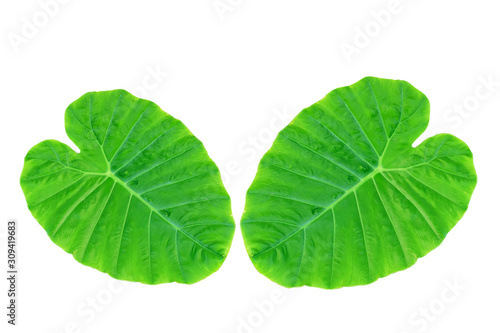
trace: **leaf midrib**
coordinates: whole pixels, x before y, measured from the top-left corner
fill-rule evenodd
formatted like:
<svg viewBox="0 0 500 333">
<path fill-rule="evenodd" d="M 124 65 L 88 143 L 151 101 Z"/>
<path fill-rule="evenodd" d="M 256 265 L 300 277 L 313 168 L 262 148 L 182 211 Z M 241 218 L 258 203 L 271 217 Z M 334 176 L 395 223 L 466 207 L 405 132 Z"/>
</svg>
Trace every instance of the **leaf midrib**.
<svg viewBox="0 0 500 333">
<path fill-rule="evenodd" d="M 168 219 L 163 215 L 154 207 L 144 199 L 136 192 L 127 186 L 125 182 L 124 182 L 111 172 L 105 174 L 112 178 L 116 182 L 124 187 L 127 191 L 138 199 L 152 211 L 168 223 L 178 231 L 180 232 L 197 244 L 203 248 L 213 253 L 222 258 L 224 258 L 224 255 L 222 255 L 209 248 L 209 247 L 195 239 L 194 237 L 187 233 L 183 231 L 181 227 L 176 224 Z"/>
<path fill-rule="evenodd" d="M 157 214 L 161 218 L 172 226 L 175 230 L 180 232 L 184 235 L 203 248 L 224 259 L 224 255 L 216 252 L 197 240 L 192 236 L 184 231 L 181 227 L 168 219 L 163 215 L 153 206 L 144 199 L 136 192 L 128 186 L 125 182 L 120 179 L 110 171 L 106 173 L 101 173 L 87 172 L 82 170 L 67 166 L 64 167 L 77 171 L 86 175 L 99 176 L 110 178 L 114 181 L 119 184 L 133 196 L 134 196 L 153 212 Z"/>
<path fill-rule="evenodd" d="M 181 227 L 168 219 L 163 215 L 154 207 L 144 199 L 124 182 L 111 171 L 111 162 L 122 147 L 131 133 L 134 129 L 137 122 L 141 119 L 143 114 L 149 109 L 149 106 L 144 110 L 139 118 L 129 131 L 124 139 L 116 150 L 111 160 L 108 160 L 104 151 L 103 145 L 108 135 L 113 116 L 117 106 L 119 104 L 122 94 L 120 94 L 108 126 L 107 132 L 102 145 L 98 140 L 91 123 L 91 129 L 87 128 L 93 135 L 102 153 L 104 159 L 107 165 L 107 172 L 101 175 L 112 178 L 117 183 L 118 183 L 132 195 L 141 201 L 147 207 L 170 225 L 176 230 L 176 233 L 180 231 L 184 235 L 204 249 L 212 253 L 221 258 L 226 257 L 218 253 L 199 241 L 189 234 L 183 231 Z M 89 115 L 92 116 L 92 96 L 89 102 Z M 81 172 L 85 172 L 80 170 Z"/>
<path fill-rule="evenodd" d="M 87 130 L 91 132 L 94 137 L 97 144 L 101 151 L 108 170 L 104 173 L 88 172 L 65 165 L 59 161 L 63 166 L 80 172 L 87 175 L 105 176 L 112 179 L 119 184 L 132 195 L 138 199 L 152 211 L 158 215 L 162 219 L 174 228 L 176 232 L 180 232 L 202 248 L 212 253 L 221 258 L 224 258 L 225 256 L 211 249 L 206 245 L 197 240 L 192 236 L 182 230 L 182 228 L 164 216 L 159 211 L 132 189 L 123 181 L 111 171 L 111 165 L 105 154 L 103 146 L 99 141 L 92 127 L 90 128 L 86 127 L 71 110 L 73 115 Z M 91 120 L 92 110 L 92 98 L 90 98 L 89 105 L 89 115 Z M 126 140 L 125 139 L 117 149 L 115 153 L 120 150 Z M 134 128 L 131 128 L 127 136 L 131 133 Z M 108 133 L 107 132 L 105 137 L 104 142 Z M 112 120 L 110 119 L 110 125 Z M 117 103 L 119 103 L 119 98 Z"/>
<path fill-rule="evenodd" d="M 250 257 L 254 258 L 275 248 L 289 239 L 295 235 L 299 232 L 315 222 L 321 217 L 328 212 L 333 209 L 344 199 L 348 196 L 353 193 L 364 184 L 368 181 L 373 179 L 376 175 L 385 173 L 389 173 L 393 171 L 405 171 L 417 167 L 425 165 L 429 165 L 429 163 L 437 157 L 431 158 L 431 160 L 404 168 L 385 169 L 379 165 L 379 166 L 350 189 L 343 193 L 343 195 L 337 199 L 331 204 L 326 207 L 325 206 L 323 211 L 304 224 L 301 225 L 298 229 L 270 247 Z"/>
<path fill-rule="evenodd" d="M 384 170 L 380 166 L 375 169 L 358 183 L 348 190 L 340 197 L 327 207 L 324 207 L 324 210 L 319 214 L 315 216 L 306 223 L 301 225 L 298 229 L 270 247 L 256 254 L 252 255 L 252 259 L 275 248 L 289 239 L 302 230 L 306 228 L 311 224 L 315 222 L 326 213 L 331 210 L 339 203 L 349 195 L 355 191 L 365 183 Z"/>
<path fill-rule="evenodd" d="M 125 182 L 124 182 L 117 177 L 112 172 L 105 173 L 101 173 L 87 172 L 82 170 L 67 166 L 64 167 L 74 170 L 84 174 L 84 175 L 99 176 L 110 178 L 114 181 L 119 184 L 132 195 L 138 199 L 144 204 L 153 212 L 155 213 L 164 220 L 172 226 L 175 230 L 179 231 L 201 247 L 213 253 L 222 258 L 225 256 L 216 252 L 194 238 L 189 234 L 183 231 L 181 227 L 171 221 L 164 216 L 154 207 L 146 201 L 136 192 L 128 187 Z M 82 177 L 78 181 L 84 178 Z"/>
</svg>

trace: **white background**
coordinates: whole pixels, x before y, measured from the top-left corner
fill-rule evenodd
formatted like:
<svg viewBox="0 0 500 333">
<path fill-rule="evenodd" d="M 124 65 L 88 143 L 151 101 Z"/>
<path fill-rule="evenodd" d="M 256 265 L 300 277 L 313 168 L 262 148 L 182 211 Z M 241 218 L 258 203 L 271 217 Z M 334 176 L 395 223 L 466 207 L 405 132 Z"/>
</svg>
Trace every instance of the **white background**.
<svg viewBox="0 0 500 333">
<path fill-rule="evenodd" d="M 1 118 L 0 123 L 0 220 L 4 234 L 7 218 L 19 220 L 19 325 L 8 332 L 302 332 L 499 332 L 499 264 L 499 161 L 500 85 L 486 86 L 484 80 L 500 82 L 499 9 L 497 1 L 489 0 L 400 0 L 397 6 L 389 0 L 338 1 L 324 0 L 220 0 L 226 11 L 216 11 L 213 0 L 170 1 L 78 0 L 61 2 L 48 19 L 38 0 L 2 1 L 0 7 L 1 50 L 0 73 Z M 240 222 L 246 190 L 253 179 L 259 161 L 280 129 L 302 109 L 317 101 L 333 89 L 353 83 L 367 75 L 407 80 L 427 95 L 431 102 L 431 125 L 423 138 L 440 131 L 455 134 L 468 143 L 474 153 L 479 182 L 468 211 L 441 246 L 408 270 L 390 276 L 368 286 L 328 291 L 313 288 L 283 289 L 256 272 L 246 254 L 238 226 L 228 258 L 220 270 L 202 282 L 189 286 L 174 284 L 148 286 L 139 284 L 113 285 L 111 277 L 80 264 L 52 242 L 28 211 L 19 183 L 25 153 L 35 144 L 48 138 L 70 143 L 64 132 L 63 111 L 74 100 L 89 91 L 124 88 L 158 103 L 165 111 L 182 120 L 205 145 L 210 155 L 226 175 L 224 181 L 232 198 L 235 221 Z M 7 326 L 5 312 L 7 284 L 0 283 L 1 331 Z M 377 23 L 372 12 L 390 11 L 383 24 Z M 341 49 L 349 44 L 358 51 L 348 58 Z M 3 268 L 6 257 L 3 234 L 0 256 Z M 268 306 L 277 292 L 281 294 L 280 302 Z M 358 32 L 369 28 L 369 37 L 363 39 Z M 449 284 L 459 283 L 459 290 L 449 290 Z M 40 26 L 34 31 L 27 28 L 30 22 Z M 97 311 L 89 305 L 97 297 Z M 266 311 L 260 310 L 255 302 L 265 305 Z"/>
</svg>

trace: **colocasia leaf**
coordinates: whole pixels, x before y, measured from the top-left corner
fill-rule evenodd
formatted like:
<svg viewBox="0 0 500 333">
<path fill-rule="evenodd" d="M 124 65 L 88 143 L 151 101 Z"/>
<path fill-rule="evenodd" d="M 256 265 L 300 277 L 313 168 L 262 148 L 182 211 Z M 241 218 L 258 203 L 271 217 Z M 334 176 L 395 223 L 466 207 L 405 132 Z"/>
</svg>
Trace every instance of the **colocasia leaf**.
<svg viewBox="0 0 500 333">
<path fill-rule="evenodd" d="M 414 149 L 412 145 L 428 126 L 430 109 L 428 99 L 407 82 L 368 77 L 351 86 L 334 90 L 321 101 L 302 111 L 278 136 L 272 147 L 261 160 L 256 177 L 248 191 L 245 210 L 241 226 L 247 250 L 257 270 L 274 281 L 286 287 L 311 286 L 330 289 L 371 283 L 380 278 L 409 267 L 440 244 L 466 211 L 477 180 L 471 152 L 466 144 L 452 135 L 442 134 L 431 137 Z"/>
<path fill-rule="evenodd" d="M 33 147 L 26 156 L 21 183 L 30 211 L 55 243 L 74 256 L 76 260 L 119 279 L 152 284 L 175 282 L 191 284 L 207 277 L 221 266 L 228 252 L 234 232 L 234 222 L 231 214 L 230 199 L 222 184 L 219 171 L 200 141 L 178 120 L 165 113 L 152 102 L 137 98 L 123 90 L 88 93 L 69 106 L 65 115 L 66 133 L 82 152 L 77 153 L 63 143 L 53 140 L 44 141 Z"/>
</svg>

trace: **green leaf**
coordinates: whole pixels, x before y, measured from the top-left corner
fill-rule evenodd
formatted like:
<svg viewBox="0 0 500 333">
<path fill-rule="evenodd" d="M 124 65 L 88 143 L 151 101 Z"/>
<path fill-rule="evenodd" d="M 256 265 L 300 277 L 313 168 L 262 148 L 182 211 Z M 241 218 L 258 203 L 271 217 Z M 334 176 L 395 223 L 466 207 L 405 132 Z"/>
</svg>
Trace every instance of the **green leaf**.
<svg viewBox="0 0 500 333">
<path fill-rule="evenodd" d="M 154 284 L 169 282 L 194 283 L 218 270 L 228 253 L 234 232 L 234 221 L 231 214 L 230 199 L 222 184 L 219 170 L 207 154 L 202 144 L 181 122 L 162 111 L 155 103 L 135 97 L 124 90 L 87 93 L 69 106 L 65 114 L 66 133 L 82 152 L 77 153 L 63 143 L 53 140 L 44 141 L 33 147 L 26 156 L 21 183 L 30 211 L 57 245 L 73 255 L 76 260 L 119 279 Z"/>
<path fill-rule="evenodd" d="M 380 278 L 412 266 L 416 261 L 438 246 L 466 211 L 477 180 L 471 152 L 466 144 L 452 135 L 440 134 L 426 140 L 414 149 L 412 145 L 428 126 L 430 109 L 428 99 L 407 82 L 368 77 L 351 86 L 334 90 L 319 102 L 301 112 L 278 136 L 272 147 L 261 160 L 256 177 L 248 191 L 241 226 L 247 250 L 257 270 L 272 280 L 286 287 L 311 286 L 329 289 L 368 284 Z"/>
</svg>

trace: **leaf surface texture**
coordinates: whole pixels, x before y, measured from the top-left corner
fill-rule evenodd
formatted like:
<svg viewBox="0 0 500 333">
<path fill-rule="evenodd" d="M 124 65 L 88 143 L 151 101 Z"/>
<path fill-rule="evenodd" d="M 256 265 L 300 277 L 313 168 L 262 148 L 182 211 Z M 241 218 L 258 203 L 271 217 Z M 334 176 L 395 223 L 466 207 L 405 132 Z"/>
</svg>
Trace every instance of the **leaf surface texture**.
<svg viewBox="0 0 500 333">
<path fill-rule="evenodd" d="M 229 250 L 234 232 L 234 222 L 231 214 L 230 199 L 222 184 L 219 171 L 202 144 L 183 123 L 164 112 L 155 103 L 135 97 L 124 90 L 87 93 L 69 106 L 65 114 L 66 135 L 81 149 L 79 154 L 60 141 L 46 140 L 33 147 L 26 156 L 21 183 L 30 211 L 57 245 L 73 255 L 76 260 L 119 279 L 154 284 L 169 282 L 194 283 L 216 271 L 222 264 Z"/>
<path fill-rule="evenodd" d="M 409 267 L 440 244 L 466 211 L 477 180 L 471 152 L 466 144 L 452 135 L 442 134 L 431 137 L 414 149 L 412 145 L 428 126 L 430 110 L 429 101 L 422 93 L 405 81 L 381 79 L 368 77 L 353 85 L 334 90 L 322 100 L 301 112 L 290 124 L 279 133 L 272 147 L 261 160 L 256 177 L 248 191 L 241 226 L 247 250 L 257 270 L 274 281 L 286 287 L 311 286 L 328 289 L 369 284 L 380 278 Z"/>
</svg>

